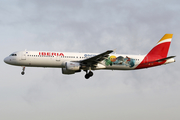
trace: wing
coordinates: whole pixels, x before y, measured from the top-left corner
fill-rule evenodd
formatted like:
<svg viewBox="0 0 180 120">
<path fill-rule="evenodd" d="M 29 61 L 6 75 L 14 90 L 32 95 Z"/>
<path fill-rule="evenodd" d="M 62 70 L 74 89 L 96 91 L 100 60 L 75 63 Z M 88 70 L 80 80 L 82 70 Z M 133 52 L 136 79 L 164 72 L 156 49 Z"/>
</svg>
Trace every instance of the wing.
<svg viewBox="0 0 180 120">
<path fill-rule="evenodd" d="M 85 59 L 80 61 L 80 63 L 88 66 L 92 66 L 95 65 L 105 59 L 108 58 L 109 54 L 115 51 L 112 50 L 109 50 L 105 52 L 97 55 L 90 58 Z"/>
</svg>

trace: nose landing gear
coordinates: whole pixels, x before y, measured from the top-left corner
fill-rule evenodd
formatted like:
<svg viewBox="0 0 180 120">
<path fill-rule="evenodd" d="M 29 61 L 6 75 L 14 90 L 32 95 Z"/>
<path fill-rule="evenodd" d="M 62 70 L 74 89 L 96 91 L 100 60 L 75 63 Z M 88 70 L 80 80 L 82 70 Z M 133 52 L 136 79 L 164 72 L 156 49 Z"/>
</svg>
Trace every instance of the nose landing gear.
<svg viewBox="0 0 180 120">
<path fill-rule="evenodd" d="M 24 66 L 22 70 L 23 70 L 21 73 L 23 75 L 25 74 L 24 70 L 25 71 L 25 67 Z"/>
<path fill-rule="evenodd" d="M 85 78 L 88 79 L 93 76 L 93 72 L 91 71 L 87 72 L 86 71 Z"/>
</svg>

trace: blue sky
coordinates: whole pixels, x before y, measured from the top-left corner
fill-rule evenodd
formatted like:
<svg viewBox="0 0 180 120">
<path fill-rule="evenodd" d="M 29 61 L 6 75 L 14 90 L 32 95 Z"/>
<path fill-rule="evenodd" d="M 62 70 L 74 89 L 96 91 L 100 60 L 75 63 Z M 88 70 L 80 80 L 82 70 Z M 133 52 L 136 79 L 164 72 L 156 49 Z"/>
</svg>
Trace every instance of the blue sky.
<svg viewBox="0 0 180 120">
<path fill-rule="evenodd" d="M 117 0 L 98 0 L 94 1 L 82 0 L 12 0 L 6 1 L 0 0 L 0 37 L 1 61 L 0 98 L 0 119 L 12 120 L 13 119 L 25 120 L 40 119 L 47 120 L 51 119 L 56 120 L 70 120 L 74 119 L 85 120 L 90 120 L 94 119 L 103 120 L 107 120 L 112 119 L 117 120 L 121 119 L 126 120 L 157 120 L 161 119 L 166 120 L 172 119 L 179 120 L 180 102 L 179 91 L 180 93 L 179 59 L 178 55 L 179 51 L 180 27 L 179 23 L 180 19 L 180 2 L 176 0 L 168 1 L 155 0 L 145 1 L 138 1 L 131 0 L 127 1 Z M 176 62 L 172 64 L 162 66 L 148 69 L 133 71 L 109 71 L 103 70 L 94 72 L 94 76 L 89 80 L 84 79 L 84 72 L 78 73 L 74 75 L 68 76 L 61 74 L 61 69 L 43 68 L 26 68 L 26 76 L 21 76 L 22 67 L 11 66 L 4 63 L 3 59 L 14 51 L 25 50 L 40 50 L 57 51 L 80 52 L 103 52 L 109 49 L 116 49 L 116 52 L 121 54 L 146 54 L 158 41 L 165 33 L 173 33 L 174 35 L 168 56 L 176 55 Z"/>
</svg>

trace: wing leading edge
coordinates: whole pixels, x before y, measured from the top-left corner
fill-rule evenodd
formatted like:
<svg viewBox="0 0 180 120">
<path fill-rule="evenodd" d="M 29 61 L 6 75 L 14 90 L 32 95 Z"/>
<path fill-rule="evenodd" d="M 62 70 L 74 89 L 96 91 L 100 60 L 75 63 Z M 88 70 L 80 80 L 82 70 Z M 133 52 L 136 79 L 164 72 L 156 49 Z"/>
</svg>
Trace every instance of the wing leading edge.
<svg viewBox="0 0 180 120">
<path fill-rule="evenodd" d="M 105 59 L 108 58 L 109 54 L 115 51 L 113 50 L 109 50 L 105 52 L 94 56 L 80 61 L 81 64 L 83 64 L 91 66 L 95 65 Z"/>
</svg>

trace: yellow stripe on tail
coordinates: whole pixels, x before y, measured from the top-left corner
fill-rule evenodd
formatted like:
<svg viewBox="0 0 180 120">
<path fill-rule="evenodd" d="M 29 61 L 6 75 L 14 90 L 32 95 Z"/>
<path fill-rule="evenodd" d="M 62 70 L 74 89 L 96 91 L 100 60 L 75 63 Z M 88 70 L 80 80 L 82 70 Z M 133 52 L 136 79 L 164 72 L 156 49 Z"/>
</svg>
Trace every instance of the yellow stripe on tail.
<svg viewBox="0 0 180 120">
<path fill-rule="evenodd" d="M 160 39 L 162 40 L 159 40 L 158 44 L 159 43 L 167 39 L 172 39 L 173 34 L 166 34 Z"/>
</svg>

